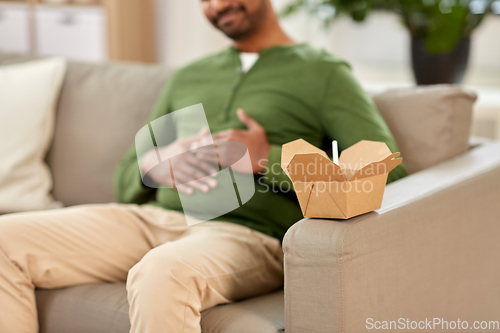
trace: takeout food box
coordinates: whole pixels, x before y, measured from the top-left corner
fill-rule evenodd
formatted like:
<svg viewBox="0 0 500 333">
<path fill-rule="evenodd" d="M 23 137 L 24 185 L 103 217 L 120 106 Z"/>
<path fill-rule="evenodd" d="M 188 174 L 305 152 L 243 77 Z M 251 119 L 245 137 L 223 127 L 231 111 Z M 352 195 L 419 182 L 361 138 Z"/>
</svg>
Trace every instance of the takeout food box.
<svg viewBox="0 0 500 333">
<path fill-rule="evenodd" d="M 369 212 L 380 208 L 387 179 L 388 173 L 402 162 L 402 158 L 397 158 L 401 153 L 392 153 L 384 142 L 380 142 L 363 140 L 342 151 L 338 161 L 338 165 L 331 161 L 325 152 L 302 139 L 298 139 L 283 145 L 282 152 L 281 167 L 292 181 L 304 217 L 346 219 Z"/>
</svg>

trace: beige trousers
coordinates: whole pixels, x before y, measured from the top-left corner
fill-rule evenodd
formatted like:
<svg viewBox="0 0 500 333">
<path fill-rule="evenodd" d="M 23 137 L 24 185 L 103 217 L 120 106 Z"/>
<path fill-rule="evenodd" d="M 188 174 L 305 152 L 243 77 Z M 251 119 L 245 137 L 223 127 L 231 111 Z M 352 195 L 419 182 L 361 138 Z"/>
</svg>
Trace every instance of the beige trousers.
<svg viewBox="0 0 500 333">
<path fill-rule="evenodd" d="M 105 204 L 80 206 L 49 211 L 11 214 L 0 216 L 0 332 L 11 333 L 38 333 L 37 312 L 35 302 L 34 288 L 56 288 L 86 283 L 126 281 L 130 307 L 131 333 L 165 332 L 186 333 L 201 332 L 200 321 L 200 311 L 216 305 L 254 296 L 275 290 L 283 286 L 283 254 L 279 240 L 234 223 L 208 221 L 188 227 L 184 214 L 151 206 Z"/>
</svg>

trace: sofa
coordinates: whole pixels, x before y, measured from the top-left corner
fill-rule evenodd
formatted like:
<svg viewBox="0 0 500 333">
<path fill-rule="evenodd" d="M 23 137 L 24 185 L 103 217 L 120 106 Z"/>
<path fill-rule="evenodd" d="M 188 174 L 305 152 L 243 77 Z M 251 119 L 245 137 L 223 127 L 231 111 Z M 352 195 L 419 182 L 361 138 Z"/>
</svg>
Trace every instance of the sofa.
<svg viewBox="0 0 500 333">
<path fill-rule="evenodd" d="M 467 138 L 471 119 L 451 128 L 452 132 L 464 132 L 459 140 L 451 136 L 437 140 L 436 147 L 414 146 L 419 137 L 418 132 L 414 140 L 401 123 L 412 127 L 420 121 L 427 134 L 439 136 L 443 129 L 434 126 L 436 119 L 420 119 L 417 111 L 411 121 L 399 119 L 386 103 L 391 96 L 373 96 L 394 134 L 411 175 L 387 185 L 382 206 L 379 210 L 344 221 L 337 220 L 303 219 L 289 229 L 283 242 L 285 265 L 284 289 L 265 295 L 216 307 L 203 311 L 201 325 L 204 333 L 268 333 L 285 332 L 289 333 L 316 332 L 360 332 L 366 330 L 366 319 L 395 320 L 402 316 L 414 320 L 436 317 L 475 320 L 493 320 L 500 312 L 500 243 L 497 239 L 500 229 L 500 142 Z M 143 125 L 169 73 L 164 67 L 122 63 L 108 64 L 69 63 L 59 99 L 54 139 L 46 160 L 53 174 L 53 197 L 66 206 L 94 203 L 113 202 L 112 173 L 127 148 L 133 143 L 135 134 Z M 51 290 L 38 289 L 36 293 L 41 333 L 126 333 L 130 327 L 125 284 L 109 284 L 104 283 Z M 452 115 L 463 113 L 466 120 L 476 96 L 457 87 L 441 87 L 440 108 L 429 98 L 428 112 L 441 115 L 453 108 Z M 416 89 L 397 95 L 405 102 L 414 98 L 417 105 L 428 92 Z M 0 66 L 28 60 L 14 55 L 0 55 Z M 420 154 L 433 151 L 424 161 L 412 152 L 420 150 Z M 445 115 L 445 127 L 454 120 Z"/>
</svg>

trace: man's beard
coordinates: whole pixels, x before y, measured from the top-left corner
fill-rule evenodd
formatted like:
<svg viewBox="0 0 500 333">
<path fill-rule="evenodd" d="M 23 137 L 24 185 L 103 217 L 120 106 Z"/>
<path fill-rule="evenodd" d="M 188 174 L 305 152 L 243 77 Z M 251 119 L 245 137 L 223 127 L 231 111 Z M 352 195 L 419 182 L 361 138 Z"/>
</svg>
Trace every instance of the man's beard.
<svg viewBox="0 0 500 333">
<path fill-rule="evenodd" d="M 253 32 L 257 30 L 260 23 L 264 18 L 266 13 L 265 0 L 262 0 L 260 8 L 256 12 L 251 15 L 248 13 L 245 6 L 240 4 L 234 7 L 229 8 L 215 16 L 212 20 L 213 25 L 219 30 L 223 32 L 226 36 L 234 40 L 238 40 L 243 39 L 253 34 Z M 238 23 L 244 26 L 238 27 L 233 30 L 229 28 L 229 29 L 219 26 L 218 22 L 221 17 L 232 12 L 237 12 L 242 13 L 243 17 Z M 245 28 L 245 21 L 248 22 Z"/>
</svg>

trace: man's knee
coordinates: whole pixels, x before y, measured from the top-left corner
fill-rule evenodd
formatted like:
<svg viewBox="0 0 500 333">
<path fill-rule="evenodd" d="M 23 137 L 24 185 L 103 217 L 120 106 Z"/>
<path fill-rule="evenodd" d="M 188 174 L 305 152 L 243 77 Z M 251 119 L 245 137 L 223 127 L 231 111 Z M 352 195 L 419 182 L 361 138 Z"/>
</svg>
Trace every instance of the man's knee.
<svg viewBox="0 0 500 333">
<path fill-rule="evenodd" d="M 30 256 L 39 255 L 42 249 L 50 248 L 50 241 L 45 239 L 44 234 L 46 231 L 46 225 L 42 223 L 38 223 L 40 218 L 46 212 L 28 212 L 8 214 L 0 216 L 0 248 L 7 257 L 18 265 L 24 268 L 28 265 L 28 260 Z"/>
<path fill-rule="evenodd" d="M 20 221 L 17 214 L 8 214 L 0 216 L 0 249 L 7 254 L 13 251 L 13 247 L 19 248 L 19 244 L 23 241 L 24 228 L 23 224 L 19 223 Z"/>
<path fill-rule="evenodd" d="M 6 215 L 0 216 L 0 254 L 3 258 L 1 259 L 13 263 L 17 267 L 25 274 L 30 274 L 29 258 L 29 254 L 31 250 L 31 243 L 28 236 L 26 234 L 25 226 L 21 222 L 18 216 L 23 214 L 8 214 Z"/>
<path fill-rule="evenodd" d="M 162 247 L 153 249 L 146 254 L 135 266 L 130 269 L 127 280 L 127 285 L 142 281 L 145 283 L 151 283 L 156 281 L 164 283 L 175 283 L 187 285 L 191 280 L 203 278 L 201 274 L 187 262 L 185 258 L 181 258 L 175 254 L 175 249 L 165 249 L 163 245 Z"/>
</svg>

